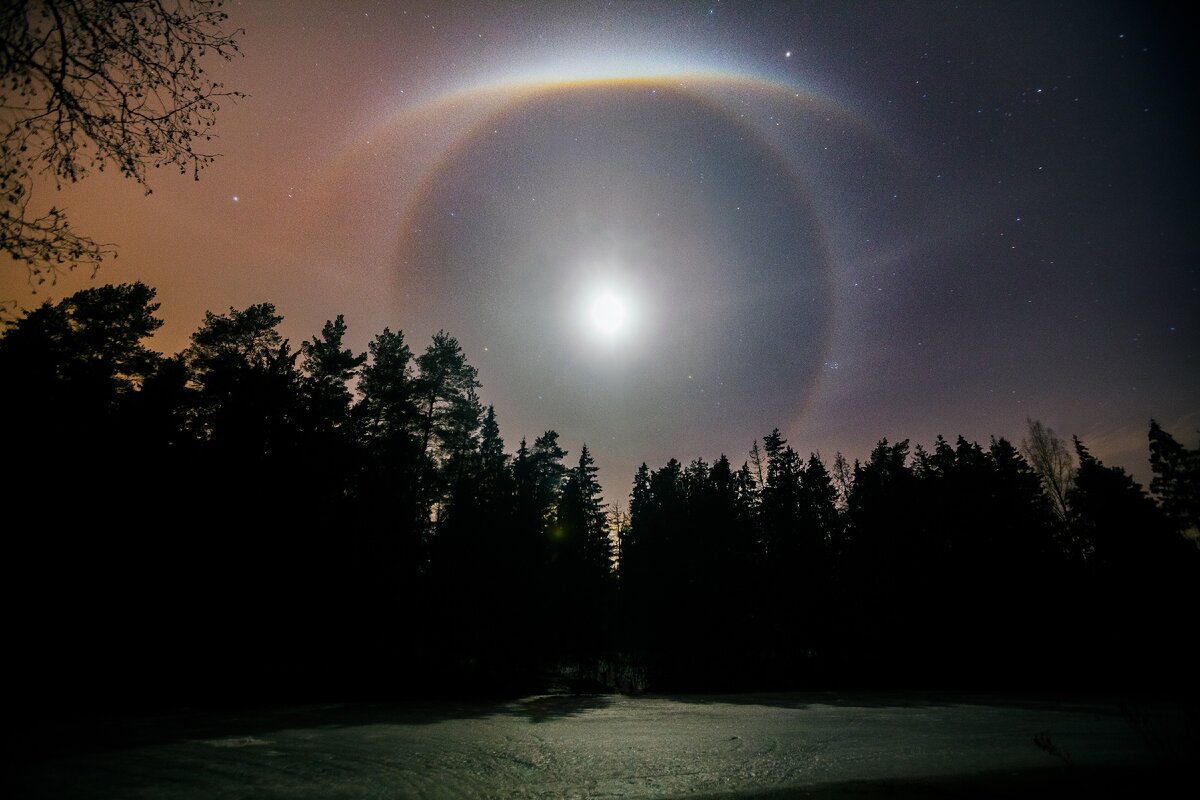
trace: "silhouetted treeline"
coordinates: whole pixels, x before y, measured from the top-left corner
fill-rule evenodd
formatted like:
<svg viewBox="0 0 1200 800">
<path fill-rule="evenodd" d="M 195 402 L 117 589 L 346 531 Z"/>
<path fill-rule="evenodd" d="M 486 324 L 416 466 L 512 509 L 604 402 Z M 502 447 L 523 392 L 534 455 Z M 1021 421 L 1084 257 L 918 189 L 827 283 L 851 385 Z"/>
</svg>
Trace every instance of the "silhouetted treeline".
<svg viewBox="0 0 1200 800">
<path fill-rule="evenodd" d="M 493 409 L 479 403 L 477 376 L 455 339 L 443 332 L 416 353 L 400 331 L 383 330 L 357 355 L 343 344 L 347 326 L 340 315 L 296 349 L 279 334 L 280 315 L 267 303 L 207 316 L 184 351 L 168 358 L 148 349 L 146 340 L 161 326 L 152 288 L 136 284 L 90 289 L 20 315 L 0 337 L 0 412 L 4 427 L 8 648 L 20 690 L 37 699 L 160 702 L 532 687 L 566 664 L 631 689 L 817 688 L 834 685 L 1091 687 L 1184 681 L 1195 669 L 1187 654 L 1194 634 L 1200 456 L 1151 423 L 1154 498 L 1075 442 L 1076 467 L 1062 442 L 1035 422 L 1026 445 L 937 440 L 930 451 L 882 441 L 863 464 L 803 457 L 774 430 L 737 467 L 726 458 L 638 470 L 628 503 L 604 504 L 588 449 L 570 459 L 551 430 L 507 454 Z"/>
<path fill-rule="evenodd" d="M 882 440 L 864 464 L 856 462 L 840 489 L 818 455 L 803 459 L 775 432 L 765 437 L 760 470 L 746 465 L 734 473 L 726 459 L 638 471 L 621 552 L 623 620 L 631 651 L 645 659 L 652 676 L 673 686 L 709 688 L 824 686 L 1089 688 L 1183 687 L 1195 676 L 1192 650 L 1200 562 L 1195 544 L 1200 450 L 1186 450 L 1152 422 L 1150 436 L 1159 506 L 1122 470 L 1103 466 L 1076 440 L 1077 459 L 1064 515 L 1057 514 L 1037 472 L 1010 442 L 995 438 L 987 448 L 960 438 L 954 445 L 939 437 L 931 450 Z"/>
</svg>

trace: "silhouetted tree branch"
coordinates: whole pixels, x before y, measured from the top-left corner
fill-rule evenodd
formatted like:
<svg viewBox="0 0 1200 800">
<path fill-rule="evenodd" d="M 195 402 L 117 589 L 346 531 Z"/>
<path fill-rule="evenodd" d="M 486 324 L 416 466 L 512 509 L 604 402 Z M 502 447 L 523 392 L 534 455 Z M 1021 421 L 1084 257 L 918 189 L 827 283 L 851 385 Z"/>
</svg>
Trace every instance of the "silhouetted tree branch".
<svg viewBox="0 0 1200 800">
<path fill-rule="evenodd" d="M 223 0 L 125 0 L 116 3 L 93 0 L 16 0 L 0 11 L 0 246 L 16 260 L 24 263 L 37 284 L 81 263 L 97 267 L 113 248 L 74 231 L 64 209 L 37 202 L 32 195 L 40 176 L 48 176 L 58 188 L 110 167 L 146 186 L 148 169 L 171 165 L 196 177 L 217 155 L 206 149 L 221 99 L 242 97 L 205 74 L 204 61 L 213 56 L 228 60 L 238 53 L 237 30 L 226 34 Z"/>
</svg>

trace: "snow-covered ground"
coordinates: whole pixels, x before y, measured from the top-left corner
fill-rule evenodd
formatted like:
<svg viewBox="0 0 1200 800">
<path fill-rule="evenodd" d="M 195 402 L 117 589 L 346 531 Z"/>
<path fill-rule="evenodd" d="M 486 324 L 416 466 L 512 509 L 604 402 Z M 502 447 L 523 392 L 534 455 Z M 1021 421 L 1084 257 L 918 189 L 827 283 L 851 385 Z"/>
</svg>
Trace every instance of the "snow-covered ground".
<svg viewBox="0 0 1200 800">
<path fill-rule="evenodd" d="M 679 697 L 600 695 L 546 695 L 499 703 L 319 706 L 255 712 L 199 712 L 127 719 L 97 727 L 79 726 L 62 730 L 63 748 L 56 749 L 53 728 L 16 773 L 17 797 L 124 798 L 548 798 L 738 796 L 861 796 L 845 787 L 877 787 L 869 796 L 890 796 L 887 787 L 906 787 L 904 796 L 924 796 L 921 787 L 985 787 L 991 776 L 1046 775 L 1060 781 L 1110 768 L 1150 773 L 1186 757 L 1188 718 L 1173 706 L 1121 708 L 1117 702 L 1073 703 L 1029 699 L 915 694 L 897 695 L 787 694 Z"/>
</svg>

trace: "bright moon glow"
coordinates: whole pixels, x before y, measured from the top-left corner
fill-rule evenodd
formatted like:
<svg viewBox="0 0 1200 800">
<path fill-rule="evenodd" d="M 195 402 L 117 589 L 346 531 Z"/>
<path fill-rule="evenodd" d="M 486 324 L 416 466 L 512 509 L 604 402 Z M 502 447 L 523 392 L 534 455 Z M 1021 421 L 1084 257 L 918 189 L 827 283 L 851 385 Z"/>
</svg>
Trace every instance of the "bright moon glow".
<svg viewBox="0 0 1200 800">
<path fill-rule="evenodd" d="M 592 301 L 589 309 L 589 320 L 596 331 L 607 336 L 615 335 L 624 327 L 627 319 L 627 308 L 621 298 L 611 292 L 603 292 L 595 297 Z"/>
</svg>

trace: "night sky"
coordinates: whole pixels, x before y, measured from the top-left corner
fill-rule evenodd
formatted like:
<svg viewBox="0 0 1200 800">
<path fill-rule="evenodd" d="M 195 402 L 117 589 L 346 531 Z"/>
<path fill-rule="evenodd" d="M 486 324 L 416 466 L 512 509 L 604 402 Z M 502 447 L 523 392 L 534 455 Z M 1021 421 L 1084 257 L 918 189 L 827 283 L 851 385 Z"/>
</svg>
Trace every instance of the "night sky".
<svg viewBox="0 0 1200 800">
<path fill-rule="evenodd" d="M 120 249 L 94 279 L 84 269 L 35 294 L 16 265 L 0 275 L 0 296 L 29 305 L 99 283 L 142 280 L 158 288 L 166 323 L 154 346 L 167 353 L 184 347 L 206 311 L 273 301 L 295 346 L 343 312 L 356 352 L 386 326 L 402 329 L 418 353 L 440 327 L 455 335 L 480 374 L 482 401 L 495 405 L 508 449 L 555 428 L 573 463 L 584 441 L 594 453 L 609 501 L 624 498 L 637 465 L 728 454 L 738 466 L 754 440 L 777 426 L 799 451 L 864 458 L 880 436 L 930 444 L 936 434 L 1022 438 L 1027 416 L 1084 439 L 1096 455 L 1147 480 L 1146 428 L 1151 417 L 1192 447 L 1200 424 L 1200 286 L 1193 47 L 1180 18 L 1140 7 L 1093 3 L 686 3 L 248 2 L 231 4 L 231 25 L 245 28 L 242 58 L 212 66 L 228 86 L 250 95 L 218 114 L 218 161 L 197 181 L 165 171 L 151 176 L 152 195 L 112 174 L 95 175 L 55 197 L 83 232 Z"/>
</svg>

